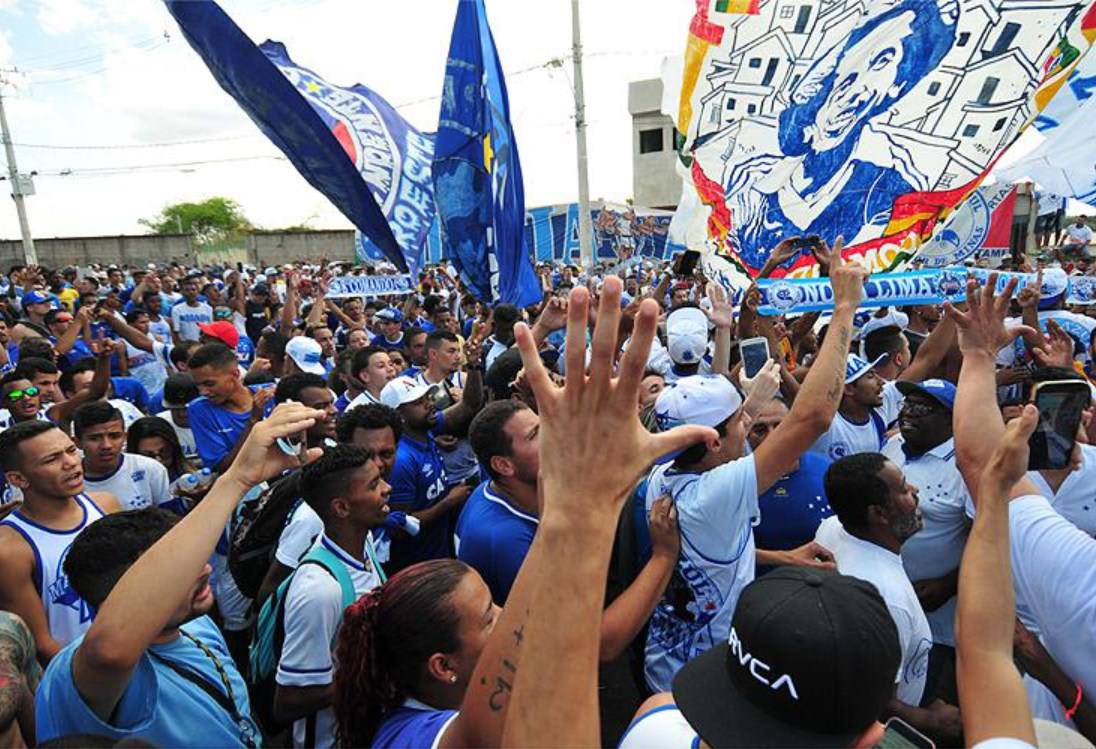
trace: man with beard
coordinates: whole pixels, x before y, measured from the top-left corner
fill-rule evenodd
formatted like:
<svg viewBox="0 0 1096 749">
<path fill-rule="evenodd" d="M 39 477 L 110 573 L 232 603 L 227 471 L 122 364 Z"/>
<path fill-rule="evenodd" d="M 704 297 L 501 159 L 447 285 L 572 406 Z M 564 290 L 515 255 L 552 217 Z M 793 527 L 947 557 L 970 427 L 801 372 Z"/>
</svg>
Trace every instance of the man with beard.
<svg viewBox="0 0 1096 749">
<path fill-rule="evenodd" d="M 886 357 L 882 354 L 870 363 L 855 354 L 848 354 L 845 372 L 844 388 L 838 410 L 828 430 L 811 446 L 810 451 L 832 460 L 863 452 L 878 452 L 883 446 L 887 429 L 887 420 L 885 415 L 884 382 L 874 370 Z"/>
<path fill-rule="evenodd" d="M 898 382 L 898 388 L 906 397 L 898 419 L 900 433 L 888 441 L 882 452 L 919 491 L 919 505 L 923 519 L 923 528 L 901 546 L 902 563 L 925 612 L 933 637 L 926 688 L 926 695 L 944 697 L 953 701 L 957 699 L 954 682 L 956 598 L 959 568 L 970 526 L 964 510 L 970 495 L 955 463 L 955 448 L 952 436 L 952 414 L 956 388 L 945 380 L 927 380 L 921 383 Z"/>
<path fill-rule="evenodd" d="M 0 461 L 6 482 L 22 492 L 22 506 L 0 523 L 0 609 L 17 614 L 26 622 L 34 636 L 40 663 L 48 663 L 63 646 L 86 630 L 91 623 L 92 615 L 87 603 L 75 592 L 61 566 L 73 541 L 82 530 L 108 513 L 119 510 L 116 498 L 107 494 L 89 495 L 85 492 L 84 475 L 78 448 L 64 432 L 47 421 L 27 421 L 0 431 Z"/>
<path fill-rule="evenodd" d="M 957 709 L 938 700 L 925 709 L 920 708 L 925 688 L 932 633 L 918 597 L 906 573 L 899 555 L 902 545 L 922 528 L 923 520 L 918 505 L 918 489 L 907 482 L 900 468 L 878 452 L 863 452 L 842 457 L 831 465 L 825 476 L 826 495 L 836 515 L 822 522 L 815 540 L 833 553 L 839 573 L 871 582 L 881 595 L 896 626 L 902 655 L 895 681 L 895 697 L 888 707 L 888 714 L 896 715 L 944 745 L 959 739 L 961 727 Z"/>
</svg>

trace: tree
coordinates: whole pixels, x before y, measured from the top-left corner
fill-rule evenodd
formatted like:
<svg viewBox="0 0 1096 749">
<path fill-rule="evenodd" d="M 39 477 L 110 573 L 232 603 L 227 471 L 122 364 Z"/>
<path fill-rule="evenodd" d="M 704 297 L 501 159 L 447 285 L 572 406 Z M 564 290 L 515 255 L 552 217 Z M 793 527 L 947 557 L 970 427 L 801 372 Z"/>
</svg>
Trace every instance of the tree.
<svg viewBox="0 0 1096 749">
<path fill-rule="evenodd" d="M 158 216 L 151 219 L 141 219 L 139 223 L 148 228 L 152 234 L 170 234 L 181 233 L 194 235 L 197 244 L 207 244 L 225 241 L 251 231 L 255 228 L 243 213 L 241 208 L 234 200 L 223 197 L 212 197 L 198 203 L 186 202 L 171 204 L 164 207 Z"/>
</svg>

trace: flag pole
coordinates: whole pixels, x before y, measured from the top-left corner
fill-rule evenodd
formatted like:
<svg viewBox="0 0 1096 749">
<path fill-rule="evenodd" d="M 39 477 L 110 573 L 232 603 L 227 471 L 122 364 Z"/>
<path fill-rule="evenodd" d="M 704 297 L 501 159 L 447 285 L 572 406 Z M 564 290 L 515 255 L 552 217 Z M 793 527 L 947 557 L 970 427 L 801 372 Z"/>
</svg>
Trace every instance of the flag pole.
<svg viewBox="0 0 1096 749">
<path fill-rule="evenodd" d="M 591 270 L 594 265 L 587 165 L 586 124 L 582 66 L 582 52 L 579 11 L 579 0 L 572 0 L 573 63 L 574 75 L 575 122 L 579 202 L 579 240 L 582 265 L 587 271 Z"/>
</svg>

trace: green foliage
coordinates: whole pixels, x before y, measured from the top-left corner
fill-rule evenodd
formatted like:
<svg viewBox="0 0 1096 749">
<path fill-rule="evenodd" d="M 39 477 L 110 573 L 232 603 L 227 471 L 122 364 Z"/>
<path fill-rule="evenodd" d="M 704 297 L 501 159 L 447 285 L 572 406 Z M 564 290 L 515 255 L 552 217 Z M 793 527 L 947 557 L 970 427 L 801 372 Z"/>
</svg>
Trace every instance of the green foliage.
<svg viewBox="0 0 1096 749">
<path fill-rule="evenodd" d="M 251 231 L 255 228 L 243 213 L 239 205 L 232 199 L 216 196 L 198 203 L 184 202 L 166 205 L 161 211 L 159 215 L 151 219 L 143 219 L 138 222 L 148 228 L 152 234 L 192 234 L 199 245 L 229 241 Z"/>
</svg>

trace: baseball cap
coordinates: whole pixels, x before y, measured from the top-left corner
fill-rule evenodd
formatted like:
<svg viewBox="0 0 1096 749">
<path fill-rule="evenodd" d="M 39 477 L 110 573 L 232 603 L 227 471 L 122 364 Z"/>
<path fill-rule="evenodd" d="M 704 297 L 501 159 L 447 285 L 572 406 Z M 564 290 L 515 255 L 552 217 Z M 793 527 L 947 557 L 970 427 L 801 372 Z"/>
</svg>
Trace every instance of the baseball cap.
<svg viewBox="0 0 1096 749">
<path fill-rule="evenodd" d="M 305 336 L 297 336 L 290 339 L 286 345 L 285 352 L 303 372 L 323 376 L 327 374 L 322 362 L 322 350 L 320 344 L 313 339 Z"/>
<path fill-rule="evenodd" d="M 708 344 L 708 320 L 703 311 L 695 307 L 684 307 L 676 310 L 667 317 L 666 324 L 668 348 L 671 359 L 678 364 L 686 365 L 699 363 L 707 350 Z"/>
<path fill-rule="evenodd" d="M 740 393 L 727 378 L 719 375 L 695 375 L 682 378 L 662 391 L 655 403 L 654 414 L 659 431 L 667 431 L 679 425 L 695 425 L 715 427 L 734 415 L 741 407 L 743 402 Z M 663 465 L 684 452 L 684 448 L 663 456 L 655 462 Z"/>
<path fill-rule="evenodd" d="M 782 746 L 811 747 L 849 746 L 880 716 L 891 697 L 901 655 L 896 627 L 877 589 L 866 581 L 832 572 L 796 567 L 780 567 L 744 587 L 732 620 L 729 643 L 719 645 L 687 663 L 674 680 L 672 690 L 677 708 L 708 746 L 733 747 Z"/>
<path fill-rule="evenodd" d="M 847 358 L 845 381 L 846 385 L 852 383 L 859 379 L 873 369 L 888 356 L 886 353 L 882 354 L 870 362 L 855 354 L 850 353 Z"/>
<path fill-rule="evenodd" d="M 871 317 L 860 329 L 860 335 L 862 339 L 866 338 L 869 334 L 877 330 L 888 327 L 897 327 L 904 330 L 908 327 L 909 321 L 908 315 L 895 309 L 890 309 L 886 314 L 880 317 Z"/>
<path fill-rule="evenodd" d="M 217 339 L 223 342 L 232 348 L 236 348 L 239 341 L 239 333 L 232 323 L 224 321 L 217 321 L 210 323 L 199 323 L 198 326 L 201 332 L 209 336 Z"/>
<path fill-rule="evenodd" d="M 375 319 L 383 320 L 389 322 L 403 322 L 403 313 L 398 309 L 390 307 L 378 311 L 375 315 Z"/>
<path fill-rule="evenodd" d="M 1054 308 L 1069 288 L 1069 280 L 1065 271 L 1060 267 L 1050 267 L 1043 270 L 1043 284 L 1041 290 L 1041 296 L 1038 309 L 1043 310 Z"/>
<path fill-rule="evenodd" d="M 258 294 L 269 294 L 270 292 L 268 284 L 261 281 L 254 284 L 251 289 L 252 292 Z"/>
<path fill-rule="evenodd" d="M 24 294 L 22 298 L 22 304 L 25 308 L 27 305 L 44 304 L 51 304 L 50 298 L 41 292 L 35 291 L 31 291 Z"/>
<path fill-rule="evenodd" d="M 918 383 L 914 382 L 900 381 L 895 383 L 897 389 L 902 395 L 907 396 L 915 392 L 923 394 L 937 401 L 949 411 L 953 410 L 956 393 L 956 387 L 949 381 L 934 378 Z"/>
<path fill-rule="evenodd" d="M 437 386 L 420 383 L 410 376 L 401 376 L 394 379 L 384 386 L 380 394 L 380 401 L 383 405 L 393 408 L 416 401 L 432 392 Z"/>
</svg>

